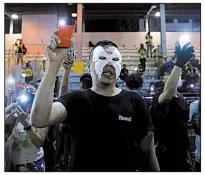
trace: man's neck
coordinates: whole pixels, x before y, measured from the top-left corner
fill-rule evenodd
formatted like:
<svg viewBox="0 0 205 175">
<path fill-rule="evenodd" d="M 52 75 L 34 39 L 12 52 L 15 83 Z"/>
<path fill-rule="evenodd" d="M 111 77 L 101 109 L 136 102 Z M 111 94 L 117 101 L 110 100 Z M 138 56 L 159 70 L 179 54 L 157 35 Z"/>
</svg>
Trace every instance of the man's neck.
<svg viewBox="0 0 205 175">
<path fill-rule="evenodd" d="M 93 91 L 100 95 L 105 96 L 114 96 L 120 93 L 121 91 L 121 89 L 116 88 L 115 85 L 111 85 L 107 86 L 103 85 L 99 86 L 97 85 L 93 85 L 91 89 Z"/>
</svg>

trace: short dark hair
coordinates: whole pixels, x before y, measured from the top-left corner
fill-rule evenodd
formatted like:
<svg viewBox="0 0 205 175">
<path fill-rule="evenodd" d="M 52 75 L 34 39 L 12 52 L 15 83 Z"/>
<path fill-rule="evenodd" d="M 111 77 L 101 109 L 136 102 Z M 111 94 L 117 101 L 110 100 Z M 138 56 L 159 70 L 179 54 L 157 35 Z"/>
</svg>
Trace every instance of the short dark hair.
<svg viewBox="0 0 205 175">
<path fill-rule="evenodd" d="M 140 76 L 135 73 L 130 75 L 126 78 L 125 82 L 128 88 L 132 90 L 141 88 L 143 84 L 143 80 Z"/>
<path fill-rule="evenodd" d="M 160 68 L 158 72 L 157 77 L 159 79 L 160 79 L 162 75 L 163 77 L 165 73 L 171 72 L 174 67 L 175 63 L 171 62 L 173 61 L 169 61 L 165 63 L 160 67 Z"/>
<path fill-rule="evenodd" d="M 101 47 L 108 46 L 113 46 L 117 48 L 118 48 L 117 44 L 114 43 L 114 42 L 107 40 L 100 40 L 102 41 L 98 41 L 94 46 L 90 52 L 89 57 L 89 61 L 90 61 L 93 51 L 96 47 L 101 46 Z"/>
<path fill-rule="evenodd" d="M 92 87 L 92 78 L 90 74 L 88 73 L 83 74 L 80 78 L 80 82 L 82 82 L 82 89 L 88 89 Z"/>
</svg>

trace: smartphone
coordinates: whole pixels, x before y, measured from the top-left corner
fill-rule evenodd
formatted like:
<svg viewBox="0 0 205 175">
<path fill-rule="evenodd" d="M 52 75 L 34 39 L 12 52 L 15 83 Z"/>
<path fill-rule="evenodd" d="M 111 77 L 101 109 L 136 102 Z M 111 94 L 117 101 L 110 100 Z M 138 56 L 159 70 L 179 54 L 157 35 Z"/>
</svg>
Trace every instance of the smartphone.
<svg viewBox="0 0 205 175">
<path fill-rule="evenodd" d="M 71 40 L 75 31 L 75 29 L 77 22 L 74 20 L 69 20 L 65 22 L 65 25 L 59 25 L 59 30 L 57 34 L 57 35 L 61 41 L 61 43 L 57 44 L 57 47 L 64 48 L 69 48 L 71 44 Z"/>
</svg>

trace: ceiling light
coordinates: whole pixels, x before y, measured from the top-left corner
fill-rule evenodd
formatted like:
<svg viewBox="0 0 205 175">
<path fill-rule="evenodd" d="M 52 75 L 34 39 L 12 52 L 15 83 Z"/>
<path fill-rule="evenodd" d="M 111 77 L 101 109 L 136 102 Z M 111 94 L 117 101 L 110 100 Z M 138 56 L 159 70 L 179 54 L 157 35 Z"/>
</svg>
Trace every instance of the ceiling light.
<svg viewBox="0 0 205 175">
<path fill-rule="evenodd" d="M 73 17 L 77 17 L 77 13 L 72 13 L 71 16 Z"/>
<path fill-rule="evenodd" d="M 160 12 L 156 12 L 155 15 L 157 17 L 161 16 L 160 15 Z"/>
<path fill-rule="evenodd" d="M 12 14 L 11 17 L 13 19 L 18 19 L 18 15 L 16 14 Z"/>
</svg>

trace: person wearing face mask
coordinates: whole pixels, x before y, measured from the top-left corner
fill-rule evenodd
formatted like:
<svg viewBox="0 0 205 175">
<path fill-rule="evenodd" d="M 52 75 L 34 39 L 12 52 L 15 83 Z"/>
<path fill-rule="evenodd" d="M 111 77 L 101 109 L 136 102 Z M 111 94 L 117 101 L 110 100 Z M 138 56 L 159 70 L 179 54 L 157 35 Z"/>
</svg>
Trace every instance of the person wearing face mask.
<svg viewBox="0 0 205 175">
<path fill-rule="evenodd" d="M 116 88 L 115 86 L 121 70 L 122 57 L 118 49 L 117 45 L 110 41 L 100 41 L 92 48 L 89 58 L 89 67 L 92 79 L 92 88 L 84 91 L 69 92 L 60 97 L 56 102 L 52 103 L 52 91 L 55 81 L 55 77 L 60 67 L 62 61 L 69 53 L 66 48 L 57 49 L 57 45 L 60 41 L 55 32 L 50 43 L 47 47 L 47 56 L 50 62 L 39 86 L 32 110 L 32 122 L 34 126 L 42 128 L 47 127 L 56 123 L 61 122 L 69 124 L 71 128 L 71 135 L 72 139 L 71 144 L 71 171 L 93 171 L 97 172 L 106 171 L 136 171 L 134 154 L 135 144 L 138 143 L 146 161 L 144 165 L 147 171 L 159 171 L 159 168 L 155 153 L 152 127 L 148 108 L 142 97 L 135 93 Z"/>
<path fill-rule="evenodd" d="M 24 89 L 22 93 L 18 98 L 17 103 L 13 104 L 11 108 L 14 110 L 10 112 L 14 115 L 6 116 L 5 120 L 7 124 L 10 121 L 16 121 L 12 132 L 7 141 L 5 145 L 7 151 L 8 146 L 7 145 L 11 146 L 7 153 L 5 150 L 6 171 L 21 172 L 45 172 L 44 153 L 42 146 L 48 131 L 48 127 L 42 128 L 37 128 L 32 126 L 30 118 L 30 113 L 33 101 L 37 87 L 32 84 L 28 84 Z"/>
<path fill-rule="evenodd" d="M 181 87 L 181 81 L 182 67 L 193 57 L 194 48 L 188 43 L 181 48 L 180 45 L 176 48 L 177 59 L 175 63 L 171 62 L 167 62 L 163 64 L 159 71 L 158 78 L 161 79 L 161 83 L 158 82 L 156 85 L 156 92 L 154 96 L 150 112 L 155 128 L 155 139 L 157 143 L 156 152 L 160 167 L 161 171 L 170 172 L 185 172 L 192 171 L 192 168 L 189 151 L 189 145 L 187 125 L 189 118 L 189 109 L 188 105 L 186 101 L 177 91 L 177 87 Z"/>
</svg>

